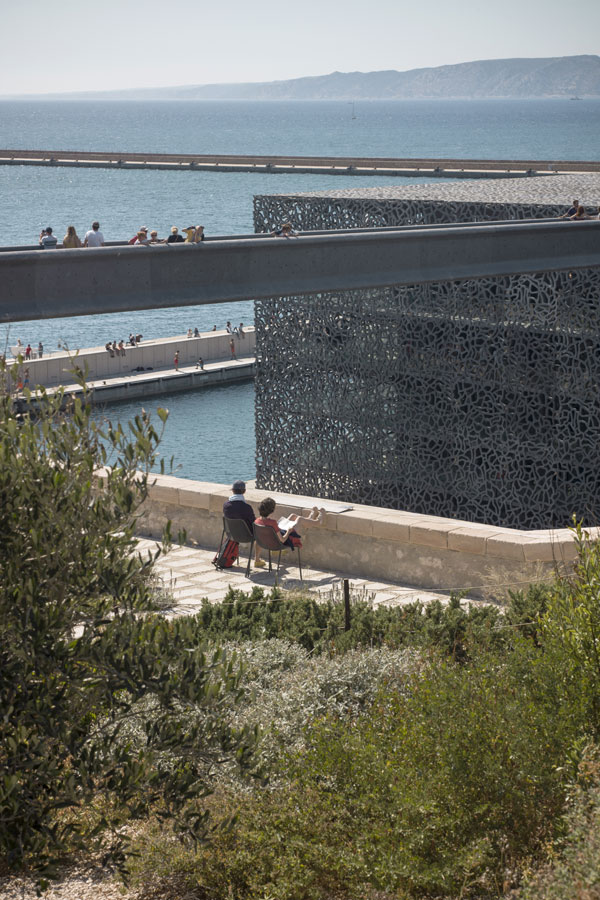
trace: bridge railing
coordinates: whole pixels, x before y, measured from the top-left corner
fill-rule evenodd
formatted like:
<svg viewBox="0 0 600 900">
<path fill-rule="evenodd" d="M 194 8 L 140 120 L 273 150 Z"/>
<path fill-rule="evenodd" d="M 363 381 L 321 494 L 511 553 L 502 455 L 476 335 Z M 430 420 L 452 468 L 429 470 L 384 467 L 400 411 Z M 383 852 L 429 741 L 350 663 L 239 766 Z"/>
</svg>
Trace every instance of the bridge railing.
<svg viewBox="0 0 600 900">
<path fill-rule="evenodd" d="M 226 237 L 196 245 L 115 246 L 94 249 L 50 251 L 8 251 L 0 254 L 0 322 L 216 303 L 250 299 L 473 278 L 600 266 L 600 221 L 573 222 L 552 220 L 529 223 L 497 223 L 352 231 L 344 233 L 305 234 L 289 239 L 267 236 Z"/>
</svg>

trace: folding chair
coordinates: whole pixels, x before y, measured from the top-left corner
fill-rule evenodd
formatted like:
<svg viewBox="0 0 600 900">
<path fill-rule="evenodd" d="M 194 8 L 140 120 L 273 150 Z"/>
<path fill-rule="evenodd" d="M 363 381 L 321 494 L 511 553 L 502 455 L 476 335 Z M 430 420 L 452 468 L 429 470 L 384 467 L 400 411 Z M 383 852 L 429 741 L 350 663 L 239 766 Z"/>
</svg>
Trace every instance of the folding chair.
<svg viewBox="0 0 600 900">
<path fill-rule="evenodd" d="M 223 517 L 223 530 L 220 547 L 223 542 L 223 537 L 226 533 L 228 538 L 235 541 L 239 544 L 250 544 L 250 548 L 246 572 L 246 577 L 249 577 L 250 566 L 255 539 L 253 532 L 246 521 L 242 519 Z"/>
<path fill-rule="evenodd" d="M 272 571 L 271 552 L 278 552 L 278 560 L 275 584 L 277 584 L 282 551 L 287 549 L 298 550 L 298 562 L 299 572 L 301 583 L 303 580 L 301 562 L 300 547 L 290 548 L 280 543 L 278 533 L 270 526 L 260 525 L 255 522 L 253 528 L 254 538 L 258 546 L 268 551 L 269 557 L 269 571 Z"/>
</svg>

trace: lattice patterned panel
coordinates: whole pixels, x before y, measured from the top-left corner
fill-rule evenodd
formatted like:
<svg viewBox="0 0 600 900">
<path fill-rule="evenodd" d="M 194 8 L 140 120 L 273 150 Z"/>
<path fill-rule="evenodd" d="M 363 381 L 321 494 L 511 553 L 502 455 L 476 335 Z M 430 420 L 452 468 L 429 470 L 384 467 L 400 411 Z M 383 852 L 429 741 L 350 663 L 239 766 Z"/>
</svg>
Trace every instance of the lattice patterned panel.
<svg viewBox="0 0 600 900">
<path fill-rule="evenodd" d="M 521 528 L 567 526 L 573 513 L 593 524 L 600 518 L 600 269 L 579 270 L 262 300 L 256 302 L 258 371 L 256 389 L 257 482 L 260 487 Z"/>
<path fill-rule="evenodd" d="M 278 223 L 289 221 L 298 231 L 421 224 L 439 224 L 459 222 L 488 221 L 534 218 L 549 218 L 561 215 L 565 210 L 564 204 L 555 206 L 532 202 L 504 203 L 497 201 L 483 202 L 474 200 L 458 202 L 422 199 L 418 197 L 402 198 L 368 198 L 279 195 L 254 197 L 254 223 L 256 232 L 270 232 Z"/>
</svg>

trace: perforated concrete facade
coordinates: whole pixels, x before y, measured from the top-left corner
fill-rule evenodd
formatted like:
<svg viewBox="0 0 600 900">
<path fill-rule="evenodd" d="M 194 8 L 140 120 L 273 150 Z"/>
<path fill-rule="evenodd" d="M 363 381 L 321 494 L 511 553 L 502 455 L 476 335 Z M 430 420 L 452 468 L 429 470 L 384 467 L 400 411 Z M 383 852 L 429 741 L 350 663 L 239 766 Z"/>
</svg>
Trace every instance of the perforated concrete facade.
<svg viewBox="0 0 600 900">
<path fill-rule="evenodd" d="M 263 489 L 310 495 L 524 530 L 567 526 L 574 514 L 590 525 L 600 520 L 600 476 L 597 463 L 600 440 L 600 255 L 598 267 L 515 275 L 259 300 L 256 304 L 257 346 L 257 485 Z M 301 198 L 304 210 L 314 203 L 315 227 L 324 228 L 327 221 L 326 198 Z M 279 198 L 256 198 L 264 217 L 280 218 Z M 406 197 L 385 196 L 379 199 L 386 217 L 397 202 L 400 217 Z M 362 202 L 370 211 L 378 207 L 374 197 L 360 198 L 351 190 L 346 209 Z M 477 205 L 460 184 L 464 215 Z M 329 205 L 333 228 L 340 226 L 336 205 Z M 335 204 L 347 201 L 338 191 Z M 526 191 L 534 179 L 520 182 Z M 520 211 L 529 216 L 529 202 Z M 390 195 L 408 190 L 391 188 Z"/>
</svg>

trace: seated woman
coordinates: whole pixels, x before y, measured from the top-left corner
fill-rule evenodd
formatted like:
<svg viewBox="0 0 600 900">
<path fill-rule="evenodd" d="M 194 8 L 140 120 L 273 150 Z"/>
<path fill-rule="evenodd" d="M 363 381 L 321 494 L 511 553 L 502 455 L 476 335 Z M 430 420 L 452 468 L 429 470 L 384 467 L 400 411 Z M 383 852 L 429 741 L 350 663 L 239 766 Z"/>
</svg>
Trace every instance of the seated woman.
<svg viewBox="0 0 600 900">
<path fill-rule="evenodd" d="M 286 530 L 282 529 L 278 521 L 271 517 L 276 507 L 275 501 L 271 498 L 267 498 L 259 504 L 259 517 L 255 519 L 255 524 L 271 527 L 275 532 L 281 545 L 294 549 L 302 546 L 300 536 L 295 529 L 296 525 L 301 522 L 312 525 L 321 524 L 323 519 L 323 512 L 314 507 L 309 516 L 305 517 L 295 514 L 288 517 L 285 521 L 289 526 Z M 255 543 L 255 567 L 261 568 L 265 566 L 265 562 L 260 558 L 261 548 Z"/>
<path fill-rule="evenodd" d="M 580 204 L 577 208 L 575 214 L 570 216 L 570 220 L 575 221 L 579 221 L 589 219 L 587 218 L 591 218 L 587 215 L 585 207 Z"/>
</svg>

